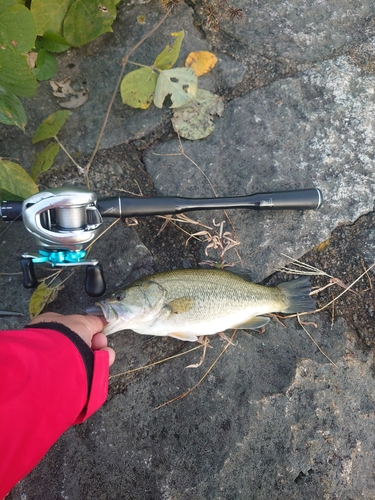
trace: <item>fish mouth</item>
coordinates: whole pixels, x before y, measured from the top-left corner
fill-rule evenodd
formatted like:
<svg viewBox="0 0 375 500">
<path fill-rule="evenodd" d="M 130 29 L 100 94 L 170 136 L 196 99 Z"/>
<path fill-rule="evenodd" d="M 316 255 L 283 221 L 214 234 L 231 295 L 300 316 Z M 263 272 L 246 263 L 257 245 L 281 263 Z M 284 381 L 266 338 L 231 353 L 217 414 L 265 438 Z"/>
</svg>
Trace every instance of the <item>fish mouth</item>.
<svg viewBox="0 0 375 500">
<path fill-rule="evenodd" d="M 96 304 L 92 306 L 86 308 L 86 312 L 87 314 L 99 317 L 105 317 L 105 315 L 103 309 L 99 304 Z"/>
<path fill-rule="evenodd" d="M 123 315 L 120 305 L 114 304 L 109 304 L 104 301 L 102 302 L 98 302 L 93 306 L 85 310 L 87 313 L 102 317 L 104 317 L 107 322 L 102 331 L 102 334 L 109 335 L 118 331 L 126 329 L 125 321 Z"/>
</svg>

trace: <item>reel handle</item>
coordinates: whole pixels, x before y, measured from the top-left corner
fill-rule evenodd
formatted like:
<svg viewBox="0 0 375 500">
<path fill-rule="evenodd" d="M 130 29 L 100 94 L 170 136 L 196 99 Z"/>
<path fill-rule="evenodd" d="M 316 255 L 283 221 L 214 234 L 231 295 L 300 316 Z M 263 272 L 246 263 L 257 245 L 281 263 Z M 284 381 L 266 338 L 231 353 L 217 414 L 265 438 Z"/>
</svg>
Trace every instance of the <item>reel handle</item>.
<svg viewBox="0 0 375 500">
<path fill-rule="evenodd" d="M 23 284 L 24 288 L 28 288 L 28 289 L 37 287 L 38 285 L 38 281 L 36 277 L 35 272 L 34 266 L 32 258 L 28 257 L 23 257 L 20 259 L 23 276 Z"/>
</svg>

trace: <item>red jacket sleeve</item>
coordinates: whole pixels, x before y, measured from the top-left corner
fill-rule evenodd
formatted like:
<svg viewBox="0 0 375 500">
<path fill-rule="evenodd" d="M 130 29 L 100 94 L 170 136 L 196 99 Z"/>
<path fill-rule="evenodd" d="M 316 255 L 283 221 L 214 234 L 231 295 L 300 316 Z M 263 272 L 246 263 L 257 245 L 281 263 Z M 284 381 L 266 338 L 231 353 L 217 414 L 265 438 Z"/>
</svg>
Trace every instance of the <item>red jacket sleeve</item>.
<svg viewBox="0 0 375 500">
<path fill-rule="evenodd" d="M 4 497 L 17 482 L 33 469 L 59 437 L 73 424 L 82 422 L 103 404 L 107 396 L 109 367 L 108 351 L 92 351 L 79 336 L 62 325 L 44 325 L 40 324 L 20 331 L 0 331 L 0 500 Z"/>
</svg>

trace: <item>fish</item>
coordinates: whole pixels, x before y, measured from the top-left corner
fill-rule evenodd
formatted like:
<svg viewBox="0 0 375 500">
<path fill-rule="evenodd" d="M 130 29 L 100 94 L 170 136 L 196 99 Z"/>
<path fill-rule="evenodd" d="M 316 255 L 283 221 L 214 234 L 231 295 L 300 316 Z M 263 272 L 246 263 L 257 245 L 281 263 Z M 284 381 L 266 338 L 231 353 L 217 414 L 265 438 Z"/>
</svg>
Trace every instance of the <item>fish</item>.
<svg viewBox="0 0 375 500">
<path fill-rule="evenodd" d="M 181 340 L 193 342 L 203 335 L 211 335 L 233 329 L 244 329 L 257 330 L 266 325 L 271 319 L 263 314 L 280 312 L 288 314 L 315 310 L 315 304 L 310 296 L 311 288 L 309 277 L 302 277 L 285 282 L 274 287 L 255 284 L 249 281 L 242 276 L 229 271 L 217 269 L 183 269 L 158 273 L 139 279 L 121 290 L 116 291 L 107 299 L 97 302 L 95 307 L 86 312 L 98 313 L 106 319 L 107 323 L 102 332 L 107 336 L 121 330 L 129 329 L 140 334 L 159 336 L 170 336 Z"/>
</svg>

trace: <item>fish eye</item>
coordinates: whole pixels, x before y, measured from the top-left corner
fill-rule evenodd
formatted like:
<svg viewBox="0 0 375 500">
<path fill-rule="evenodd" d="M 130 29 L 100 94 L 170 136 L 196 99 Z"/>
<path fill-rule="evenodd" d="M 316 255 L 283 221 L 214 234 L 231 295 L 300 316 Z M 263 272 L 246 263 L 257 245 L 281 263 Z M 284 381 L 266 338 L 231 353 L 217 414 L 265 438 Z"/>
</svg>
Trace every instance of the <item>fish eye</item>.
<svg viewBox="0 0 375 500">
<path fill-rule="evenodd" d="M 114 297 L 116 297 L 114 298 L 118 301 L 124 300 L 123 299 L 125 295 L 123 292 L 117 292 Z"/>
</svg>

